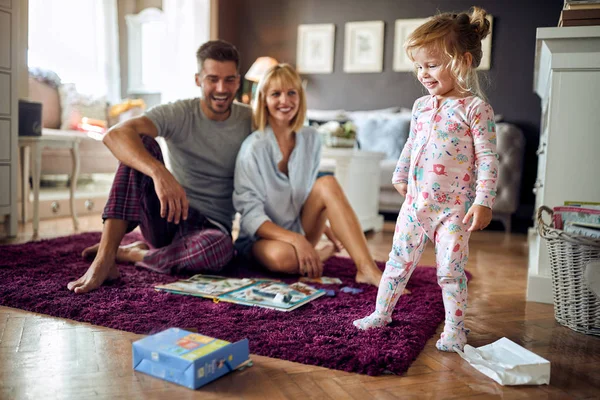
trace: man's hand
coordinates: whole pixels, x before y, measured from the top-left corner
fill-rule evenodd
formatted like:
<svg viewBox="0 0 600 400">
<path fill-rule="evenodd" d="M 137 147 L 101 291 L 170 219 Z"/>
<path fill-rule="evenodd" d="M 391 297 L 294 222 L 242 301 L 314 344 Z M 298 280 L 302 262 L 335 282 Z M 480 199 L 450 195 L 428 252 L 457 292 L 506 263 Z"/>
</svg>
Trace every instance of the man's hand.
<svg viewBox="0 0 600 400">
<path fill-rule="evenodd" d="M 492 217 L 492 212 L 491 208 L 479 205 L 474 205 L 470 207 L 467 213 L 463 219 L 463 224 L 468 224 L 469 220 L 473 217 L 473 221 L 471 225 L 468 230 L 470 232 L 477 230 L 481 230 L 488 226 L 491 221 Z"/>
<path fill-rule="evenodd" d="M 295 248 L 299 264 L 299 274 L 313 278 L 322 276 L 323 270 L 323 264 L 316 250 L 303 235 L 297 234 L 293 243 L 293 247 Z"/>
<path fill-rule="evenodd" d="M 171 173 L 165 168 L 153 176 L 153 179 L 156 192 L 160 202 L 160 214 L 162 218 L 166 217 L 168 222 L 175 222 L 176 225 L 182 220 L 187 220 L 188 216 L 189 203 L 184 189 L 177 181 Z"/>
<path fill-rule="evenodd" d="M 398 192 L 399 193 L 403 196 L 406 197 L 407 191 L 407 184 L 405 183 L 399 183 L 393 185 Z"/>
</svg>

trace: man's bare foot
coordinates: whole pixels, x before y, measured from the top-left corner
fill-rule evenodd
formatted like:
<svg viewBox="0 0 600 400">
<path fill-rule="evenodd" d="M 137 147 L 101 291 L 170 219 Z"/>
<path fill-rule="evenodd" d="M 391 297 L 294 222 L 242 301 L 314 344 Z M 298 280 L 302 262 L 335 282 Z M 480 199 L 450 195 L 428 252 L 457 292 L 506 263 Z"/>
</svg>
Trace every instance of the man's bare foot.
<svg viewBox="0 0 600 400">
<path fill-rule="evenodd" d="M 382 276 L 382 272 L 375 264 L 371 265 L 364 266 L 358 269 L 355 279 L 356 283 L 365 283 L 370 284 L 378 287 Z"/>
<path fill-rule="evenodd" d="M 324 262 L 327 260 L 337 252 L 335 247 L 333 243 L 326 243 L 316 249 L 321 261 Z"/>
<path fill-rule="evenodd" d="M 119 278 L 120 274 L 119 270 L 114 261 L 105 261 L 104 259 L 96 258 L 84 275 L 77 280 L 68 283 L 67 288 L 77 294 L 86 293 L 96 289 L 106 282 Z"/>
<path fill-rule="evenodd" d="M 140 256 L 143 259 L 144 252 L 150 248 L 145 242 L 141 241 L 137 241 L 127 245 L 119 246 L 116 256 L 116 262 L 134 262 L 141 261 Z M 85 260 L 92 261 L 96 256 L 99 247 L 99 243 L 82 250 L 82 258 Z"/>
</svg>

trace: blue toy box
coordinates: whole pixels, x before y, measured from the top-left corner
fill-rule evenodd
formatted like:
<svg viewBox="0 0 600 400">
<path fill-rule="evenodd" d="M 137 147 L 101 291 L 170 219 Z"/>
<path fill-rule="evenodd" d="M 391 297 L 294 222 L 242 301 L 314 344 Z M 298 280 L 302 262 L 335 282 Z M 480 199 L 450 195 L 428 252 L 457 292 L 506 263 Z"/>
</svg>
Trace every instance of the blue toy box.
<svg viewBox="0 0 600 400">
<path fill-rule="evenodd" d="M 249 363 L 249 345 L 247 339 L 232 343 L 177 328 L 172 328 L 133 342 L 133 369 L 192 389 L 196 389 L 232 371 Z"/>
</svg>

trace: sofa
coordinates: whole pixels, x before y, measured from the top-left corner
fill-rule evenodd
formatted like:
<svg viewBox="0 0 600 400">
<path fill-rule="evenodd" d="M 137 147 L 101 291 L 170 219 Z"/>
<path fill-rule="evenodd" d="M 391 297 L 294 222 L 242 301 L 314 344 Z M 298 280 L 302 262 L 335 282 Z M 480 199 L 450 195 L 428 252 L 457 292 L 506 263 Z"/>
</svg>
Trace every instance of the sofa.
<svg viewBox="0 0 600 400">
<path fill-rule="evenodd" d="M 391 183 L 392 176 L 398 159 L 406 141 L 410 127 L 411 113 L 410 109 L 398 107 L 391 107 L 383 109 L 364 111 L 324 110 L 308 110 L 307 115 L 310 124 L 314 126 L 331 121 L 345 122 L 352 121 L 356 127 L 356 147 L 366 151 L 375 151 L 385 153 L 385 157 L 380 164 L 380 184 L 379 209 L 380 213 L 386 213 L 397 214 L 404 200 Z M 516 125 L 501 121 L 501 116 L 497 116 L 497 150 L 499 157 L 499 173 L 496 202 L 494 208 L 493 219 L 501 222 L 506 232 L 511 232 L 511 218 L 518 208 L 524 151 L 525 147 L 525 139 L 521 130 Z"/>
</svg>

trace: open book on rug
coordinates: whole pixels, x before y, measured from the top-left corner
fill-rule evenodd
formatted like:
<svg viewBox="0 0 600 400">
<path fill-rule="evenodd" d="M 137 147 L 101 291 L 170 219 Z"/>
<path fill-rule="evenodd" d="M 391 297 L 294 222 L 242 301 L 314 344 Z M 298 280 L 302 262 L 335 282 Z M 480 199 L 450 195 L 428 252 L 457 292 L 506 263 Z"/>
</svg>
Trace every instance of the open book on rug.
<svg viewBox="0 0 600 400">
<path fill-rule="evenodd" d="M 155 289 L 172 293 L 210 298 L 217 302 L 222 301 L 252 306 L 256 306 L 283 311 L 291 311 L 325 294 L 324 290 L 317 289 L 301 282 L 289 284 L 279 281 L 260 278 L 255 279 L 245 278 L 230 278 L 219 276 L 197 274 L 187 279 L 178 281 L 172 283 L 155 286 Z"/>
</svg>

